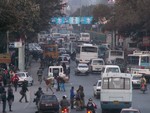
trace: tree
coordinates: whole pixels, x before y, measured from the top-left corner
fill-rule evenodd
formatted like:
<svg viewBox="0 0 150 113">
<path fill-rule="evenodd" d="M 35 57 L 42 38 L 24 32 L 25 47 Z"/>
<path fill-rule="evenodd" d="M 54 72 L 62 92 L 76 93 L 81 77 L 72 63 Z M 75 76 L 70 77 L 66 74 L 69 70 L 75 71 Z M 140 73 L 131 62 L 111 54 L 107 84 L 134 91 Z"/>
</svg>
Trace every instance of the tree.
<svg viewBox="0 0 150 113">
<path fill-rule="evenodd" d="M 126 0 L 122 1 L 120 0 L 116 3 L 115 8 L 115 21 L 117 29 L 121 35 L 129 37 L 127 36 L 130 36 L 135 37 L 139 39 L 142 39 L 137 37 L 142 37 L 146 35 L 149 35 L 147 34 L 150 30 L 150 26 L 149 28 L 150 23 L 150 19 L 149 21 L 150 15 L 150 6 L 149 8 L 150 1 L 148 0 Z"/>
<path fill-rule="evenodd" d="M 4 34 L 6 34 L 6 31 L 10 31 L 12 34 L 14 38 L 19 38 L 24 35 L 26 34 L 27 35 L 32 33 L 35 34 L 40 31 L 42 30 L 46 30 L 50 25 L 49 23 L 51 19 L 50 19 L 51 17 L 61 15 L 61 9 L 67 4 L 63 3 L 62 4 L 62 0 L 0 0 L 0 32 Z M 13 34 L 17 34 L 18 35 L 13 35 Z M 0 38 L 4 38 L 6 37 L 2 37 Z M 11 36 L 10 38 L 12 38 Z M 30 36 L 29 38 L 31 38 Z"/>
</svg>

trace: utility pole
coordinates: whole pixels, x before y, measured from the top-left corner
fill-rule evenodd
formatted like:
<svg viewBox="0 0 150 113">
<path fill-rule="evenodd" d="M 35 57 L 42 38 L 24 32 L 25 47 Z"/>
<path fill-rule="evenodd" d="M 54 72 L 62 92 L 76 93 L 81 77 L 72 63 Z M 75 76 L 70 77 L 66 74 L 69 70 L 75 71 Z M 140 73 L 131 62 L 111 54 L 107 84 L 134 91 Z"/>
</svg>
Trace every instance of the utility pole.
<svg viewBox="0 0 150 113">
<path fill-rule="evenodd" d="M 7 38 L 7 53 L 9 53 L 9 31 L 6 32 Z"/>
</svg>

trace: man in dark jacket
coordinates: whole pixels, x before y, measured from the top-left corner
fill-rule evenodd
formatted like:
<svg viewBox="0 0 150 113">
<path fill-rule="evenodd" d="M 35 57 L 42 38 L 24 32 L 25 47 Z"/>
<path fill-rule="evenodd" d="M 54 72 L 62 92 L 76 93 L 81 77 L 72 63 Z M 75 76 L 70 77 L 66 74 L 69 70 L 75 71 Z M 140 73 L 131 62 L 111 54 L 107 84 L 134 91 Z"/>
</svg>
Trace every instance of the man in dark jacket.
<svg viewBox="0 0 150 113">
<path fill-rule="evenodd" d="M 3 113 L 6 113 L 5 109 L 6 111 L 6 99 L 7 101 L 6 95 L 6 91 L 4 90 L 1 96 L 3 104 Z"/>
<path fill-rule="evenodd" d="M 22 96 L 20 100 L 18 101 L 21 102 L 22 102 L 22 100 L 25 96 L 25 101 L 27 104 L 28 100 L 27 102 L 27 97 L 26 93 L 28 90 L 27 85 L 27 81 L 24 81 L 22 85 L 21 94 Z"/>
<path fill-rule="evenodd" d="M 74 107 L 73 105 L 74 101 L 75 93 L 73 85 L 70 90 L 70 99 L 71 109 L 75 108 Z"/>
</svg>

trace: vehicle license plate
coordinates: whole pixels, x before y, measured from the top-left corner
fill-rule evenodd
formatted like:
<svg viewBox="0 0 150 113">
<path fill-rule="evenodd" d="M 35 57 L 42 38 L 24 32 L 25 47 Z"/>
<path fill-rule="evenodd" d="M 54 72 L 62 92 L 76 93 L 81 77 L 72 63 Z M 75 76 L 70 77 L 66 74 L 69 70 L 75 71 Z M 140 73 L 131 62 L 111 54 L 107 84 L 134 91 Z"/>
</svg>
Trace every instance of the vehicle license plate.
<svg viewBox="0 0 150 113">
<path fill-rule="evenodd" d="M 46 106 L 52 106 L 52 104 L 46 104 Z"/>
</svg>

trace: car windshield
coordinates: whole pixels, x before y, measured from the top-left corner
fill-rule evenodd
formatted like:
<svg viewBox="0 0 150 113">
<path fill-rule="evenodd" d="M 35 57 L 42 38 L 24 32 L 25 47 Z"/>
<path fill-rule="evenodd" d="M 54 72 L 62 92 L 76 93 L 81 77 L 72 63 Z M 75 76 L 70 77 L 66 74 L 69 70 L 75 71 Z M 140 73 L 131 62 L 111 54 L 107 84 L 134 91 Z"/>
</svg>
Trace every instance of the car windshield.
<svg viewBox="0 0 150 113">
<path fill-rule="evenodd" d="M 25 74 L 23 73 L 18 73 L 16 74 L 20 77 L 25 77 Z"/>
<path fill-rule="evenodd" d="M 43 95 L 41 98 L 42 102 L 56 102 L 57 100 L 56 96 L 54 95 Z"/>
<path fill-rule="evenodd" d="M 93 60 L 93 65 L 103 65 L 103 61 L 101 60 Z"/>
<path fill-rule="evenodd" d="M 119 69 L 114 67 L 115 68 L 107 68 L 106 72 L 108 73 L 111 72 L 115 73 L 119 73 Z"/>
<path fill-rule="evenodd" d="M 123 111 L 120 113 L 140 113 L 137 111 Z"/>
<path fill-rule="evenodd" d="M 98 82 L 98 86 L 101 86 L 101 82 Z"/>
</svg>

